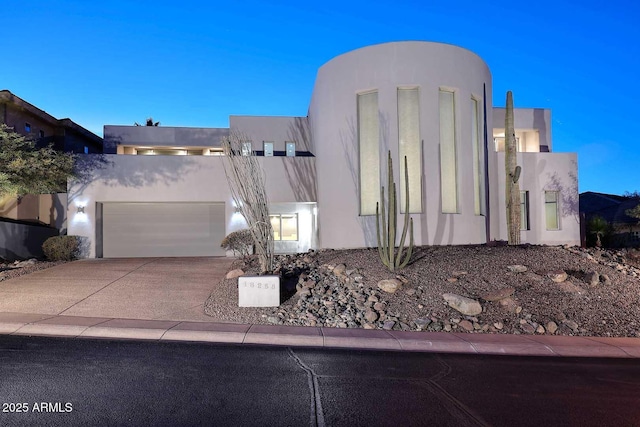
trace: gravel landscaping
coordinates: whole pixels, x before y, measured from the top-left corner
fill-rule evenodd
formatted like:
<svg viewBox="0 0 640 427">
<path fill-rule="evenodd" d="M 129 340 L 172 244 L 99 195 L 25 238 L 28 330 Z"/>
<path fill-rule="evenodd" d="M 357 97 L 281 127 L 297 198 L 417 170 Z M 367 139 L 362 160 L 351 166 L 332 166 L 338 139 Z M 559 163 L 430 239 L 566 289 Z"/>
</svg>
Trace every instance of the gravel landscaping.
<svg viewBox="0 0 640 427">
<path fill-rule="evenodd" d="M 417 247 L 407 268 L 395 273 L 388 271 L 379 260 L 377 249 L 328 250 L 276 257 L 278 268 L 283 278 L 283 304 L 273 308 L 239 308 L 238 301 L 237 274 L 257 274 L 256 260 L 236 260 L 228 277 L 216 285 L 205 305 L 205 312 L 216 321 L 269 324 L 425 331 L 451 331 L 475 333 L 540 334 L 622 337 L 640 337 L 640 250 L 606 250 L 524 245 L 515 247 L 476 245 L 461 246 Z"/>
</svg>

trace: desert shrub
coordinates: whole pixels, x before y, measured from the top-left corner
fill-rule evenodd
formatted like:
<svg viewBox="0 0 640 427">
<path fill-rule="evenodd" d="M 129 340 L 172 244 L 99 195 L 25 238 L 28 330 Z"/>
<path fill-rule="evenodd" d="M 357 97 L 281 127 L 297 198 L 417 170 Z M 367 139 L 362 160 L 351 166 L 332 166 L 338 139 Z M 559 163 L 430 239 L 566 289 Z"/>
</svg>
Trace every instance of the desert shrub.
<svg viewBox="0 0 640 427">
<path fill-rule="evenodd" d="M 254 243 L 251 233 L 247 228 L 242 230 L 236 231 L 229 234 L 224 238 L 220 246 L 226 250 L 230 250 L 234 252 L 234 254 L 238 255 L 242 257 L 247 257 L 251 254 Z"/>
<path fill-rule="evenodd" d="M 78 236 L 71 236 L 66 235 L 62 236 L 55 236 L 48 239 L 43 243 L 42 248 L 47 259 L 53 261 L 61 261 L 63 260 L 67 261 L 75 259 L 78 257 L 80 248 L 80 240 Z"/>
</svg>

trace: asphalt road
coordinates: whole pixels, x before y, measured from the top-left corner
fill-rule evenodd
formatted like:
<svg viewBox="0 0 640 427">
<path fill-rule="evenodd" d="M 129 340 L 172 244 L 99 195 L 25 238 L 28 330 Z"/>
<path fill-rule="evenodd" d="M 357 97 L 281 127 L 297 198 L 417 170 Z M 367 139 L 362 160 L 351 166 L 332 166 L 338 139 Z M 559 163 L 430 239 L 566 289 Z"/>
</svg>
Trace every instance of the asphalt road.
<svg viewBox="0 0 640 427">
<path fill-rule="evenodd" d="M 545 358 L 360 351 L 224 345 L 193 343 L 149 342 L 0 336 L 0 425 L 57 426 L 89 425 L 174 426 L 202 425 L 215 426 L 293 426 L 316 425 L 339 426 L 479 426 L 640 426 L 640 361 L 633 359 Z"/>
</svg>

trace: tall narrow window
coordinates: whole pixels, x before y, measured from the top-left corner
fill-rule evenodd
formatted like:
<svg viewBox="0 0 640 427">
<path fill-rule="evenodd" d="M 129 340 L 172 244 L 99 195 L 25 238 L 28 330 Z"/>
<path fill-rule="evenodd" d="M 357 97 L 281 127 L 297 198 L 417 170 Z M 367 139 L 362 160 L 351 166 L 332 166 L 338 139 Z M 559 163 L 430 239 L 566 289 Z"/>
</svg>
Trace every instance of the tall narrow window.
<svg viewBox="0 0 640 427">
<path fill-rule="evenodd" d="M 529 223 L 529 191 L 520 191 L 520 211 L 521 219 L 520 223 L 521 227 L 521 230 L 530 230 Z"/>
<path fill-rule="evenodd" d="M 455 113 L 454 92 L 444 90 L 440 90 L 439 97 L 440 123 L 440 169 L 441 187 L 442 213 L 458 213 L 458 208 L 456 154 L 455 121 Z"/>
<path fill-rule="evenodd" d="M 546 230 L 559 230 L 558 209 L 558 203 L 559 199 L 557 191 L 545 191 L 545 208 Z"/>
<path fill-rule="evenodd" d="M 481 114 L 479 103 L 477 99 L 473 98 L 471 100 L 472 112 L 472 127 L 471 131 L 472 137 L 473 161 L 474 196 L 474 210 L 476 215 L 485 215 L 484 190 L 483 180 L 484 174 L 484 168 L 483 164 L 484 158 L 484 147 L 482 143 L 480 123 L 482 122 L 480 114 Z"/>
<path fill-rule="evenodd" d="M 264 156 L 273 156 L 273 147 L 274 143 L 272 142 L 264 141 L 263 144 Z"/>
<path fill-rule="evenodd" d="M 419 119 L 419 92 L 417 87 L 410 89 L 398 89 L 398 123 L 400 186 L 400 206 L 401 212 L 404 212 L 406 204 L 405 178 L 404 161 L 405 155 L 407 159 L 409 189 L 409 213 L 422 213 L 421 161 L 421 145 Z"/>
<path fill-rule="evenodd" d="M 360 196 L 360 215 L 375 215 L 376 209 L 376 204 L 379 200 L 380 188 L 380 169 L 379 136 L 378 92 L 369 92 L 371 93 L 359 94 L 357 98 L 358 142 L 359 148 L 359 174 Z"/>
</svg>

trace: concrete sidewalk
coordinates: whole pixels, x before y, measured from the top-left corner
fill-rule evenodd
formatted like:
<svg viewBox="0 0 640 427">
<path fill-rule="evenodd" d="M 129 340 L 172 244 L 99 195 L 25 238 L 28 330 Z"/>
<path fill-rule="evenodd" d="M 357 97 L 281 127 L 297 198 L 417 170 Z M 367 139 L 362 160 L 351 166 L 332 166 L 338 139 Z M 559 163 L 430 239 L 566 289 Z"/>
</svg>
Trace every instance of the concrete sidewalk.
<svg viewBox="0 0 640 427">
<path fill-rule="evenodd" d="M 413 332 L 217 323 L 203 313 L 203 305 L 213 287 L 227 272 L 233 260 L 225 258 L 155 258 L 151 259 L 104 259 L 76 261 L 9 280 L 0 283 L 0 334 L 57 336 L 83 338 L 137 339 L 167 341 L 193 341 L 227 343 L 409 351 L 514 355 L 640 358 L 640 338 L 613 338 L 431 332 Z"/>
</svg>

